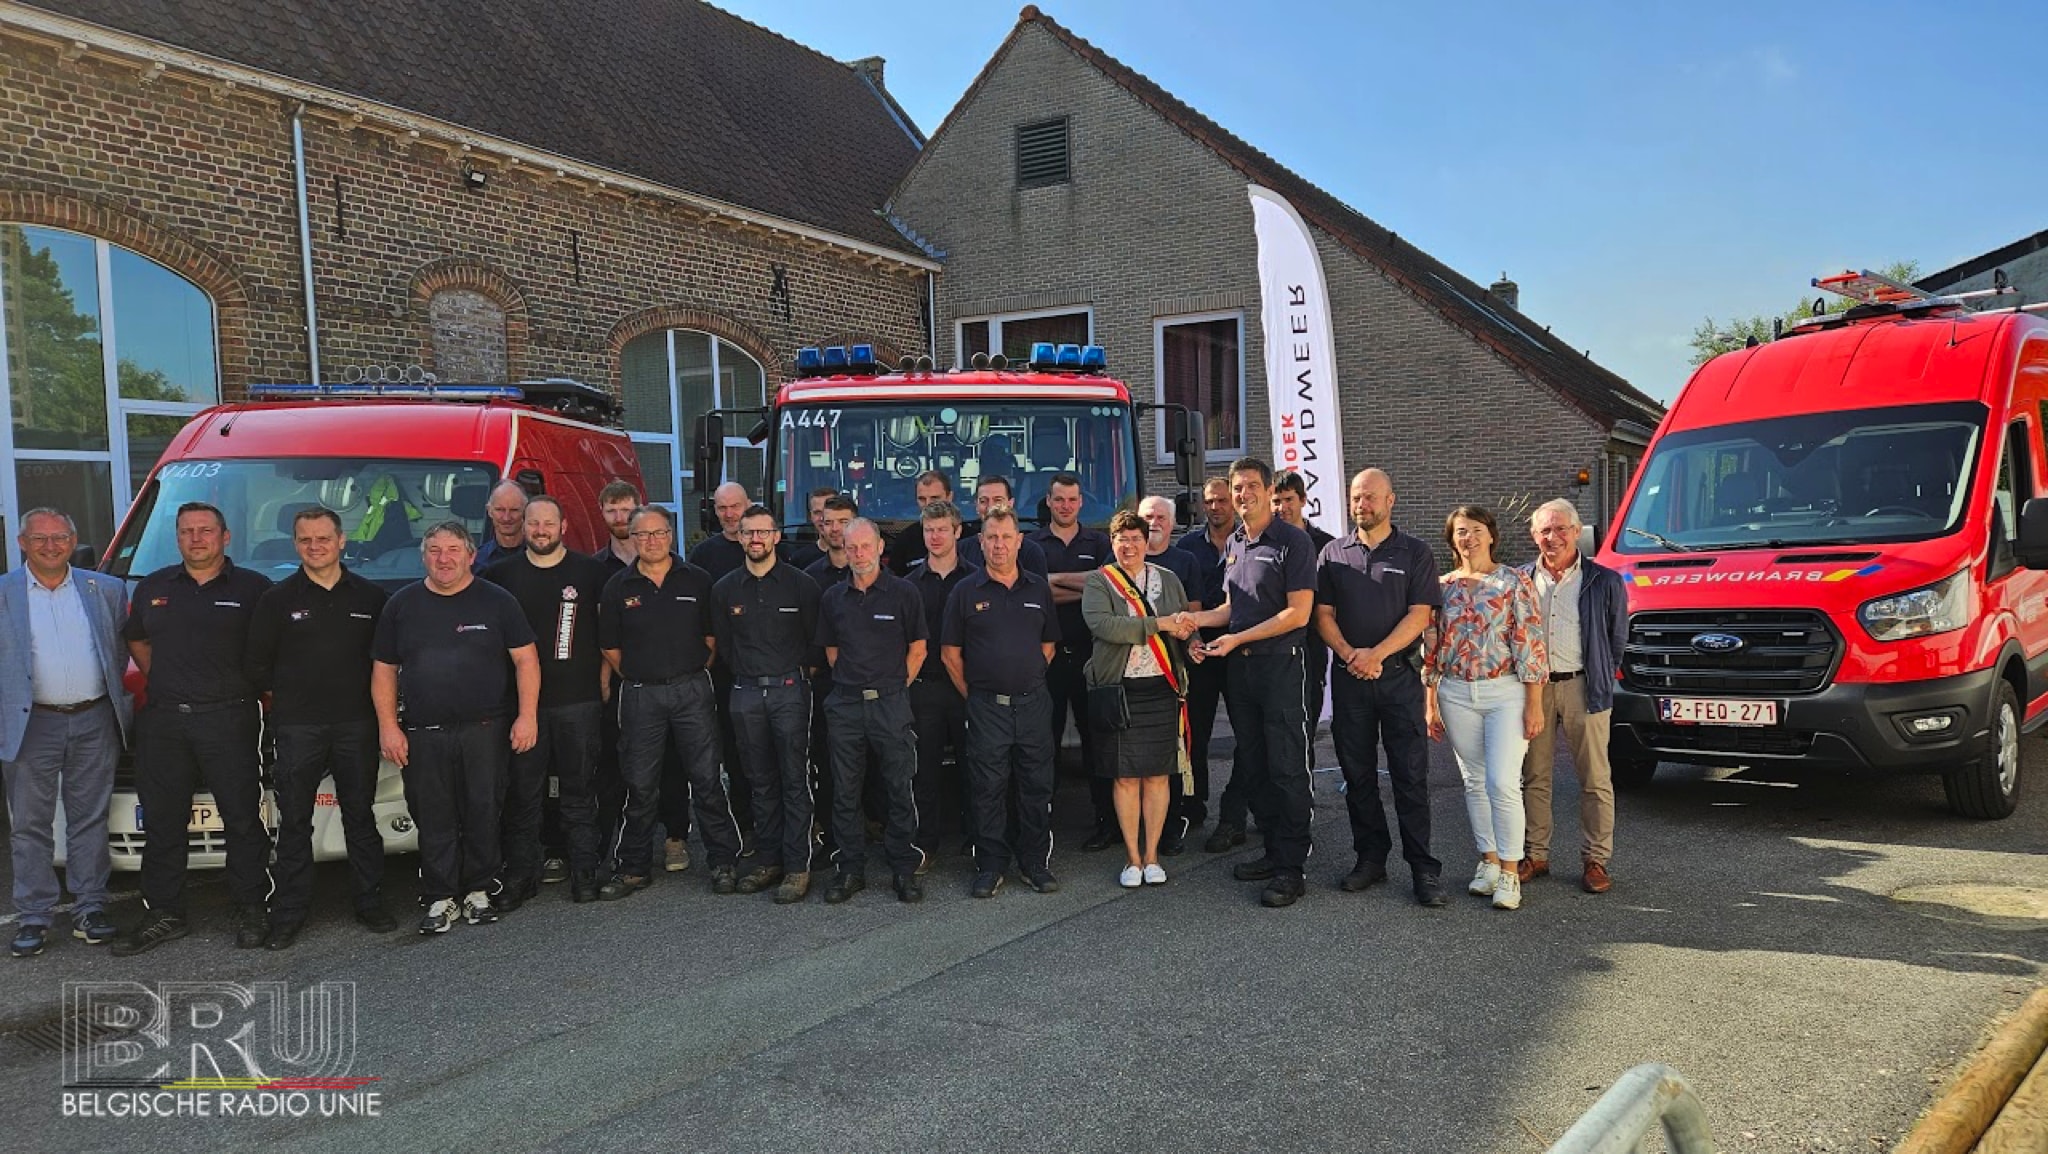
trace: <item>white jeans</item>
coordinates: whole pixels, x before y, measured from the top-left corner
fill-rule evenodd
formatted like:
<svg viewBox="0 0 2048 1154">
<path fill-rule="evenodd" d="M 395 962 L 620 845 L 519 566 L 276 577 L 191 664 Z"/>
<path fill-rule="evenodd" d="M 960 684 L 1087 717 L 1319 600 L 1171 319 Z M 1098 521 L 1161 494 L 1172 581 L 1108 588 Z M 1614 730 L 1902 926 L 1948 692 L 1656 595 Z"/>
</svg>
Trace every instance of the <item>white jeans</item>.
<svg viewBox="0 0 2048 1154">
<path fill-rule="evenodd" d="M 1524 736 L 1525 687 L 1516 677 L 1510 676 L 1471 682 L 1447 677 L 1438 685 L 1438 705 L 1463 781 L 1466 807 L 1479 854 L 1496 854 L 1503 861 L 1521 860 L 1526 825 L 1520 772 L 1529 741 Z"/>
</svg>

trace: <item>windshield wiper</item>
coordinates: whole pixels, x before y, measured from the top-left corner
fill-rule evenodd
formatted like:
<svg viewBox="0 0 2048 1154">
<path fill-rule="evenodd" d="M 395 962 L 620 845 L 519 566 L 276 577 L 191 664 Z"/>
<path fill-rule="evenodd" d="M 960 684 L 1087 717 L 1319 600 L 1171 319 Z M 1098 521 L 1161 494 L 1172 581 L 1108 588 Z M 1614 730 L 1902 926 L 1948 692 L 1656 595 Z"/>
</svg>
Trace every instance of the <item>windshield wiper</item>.
<svg viewBox="0 0 2048 1154">
<path fill-rule="evenodd" d="M 1686 552 L 1693 551 L 1692 547 L 1684 545 L 1653 532 L 1632 526 L 1625 526 L 1624 531 L 1649 539 L 1668 550 L 1675 552 Z"/>
</svg>

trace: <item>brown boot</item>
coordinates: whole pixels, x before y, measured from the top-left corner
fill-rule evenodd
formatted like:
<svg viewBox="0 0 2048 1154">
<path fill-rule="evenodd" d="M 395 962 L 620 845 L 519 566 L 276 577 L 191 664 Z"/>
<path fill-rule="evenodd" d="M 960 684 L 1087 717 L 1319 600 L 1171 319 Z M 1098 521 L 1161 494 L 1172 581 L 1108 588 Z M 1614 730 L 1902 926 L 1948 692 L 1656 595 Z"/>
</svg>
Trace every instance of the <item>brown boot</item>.
<svg viewBox="0 0 2048 1154">
<path fill-rule="evenodd" d="M 810 884 L 810 874 L 806 872 L 785 874 L 773 898 L 776 904 L 793 904 L 801 902 L 806 898 Z"/>
<path fill-rule="evenodd" d="M 1526 882 L 1534 878 L 1547 876 L 1551 873 L 1549 860 L 1526 857 L 1518 863 L 1517 871 L 1520 880 Z"/>
<path fill-rule="evenodd" d="M 1597 894 L 1608 892 L 1612 884 L 1608 871 L 1603 863 L 1588 860 L 1585 863 L 1581 887 L 1588 893 Z"/>
</svg>

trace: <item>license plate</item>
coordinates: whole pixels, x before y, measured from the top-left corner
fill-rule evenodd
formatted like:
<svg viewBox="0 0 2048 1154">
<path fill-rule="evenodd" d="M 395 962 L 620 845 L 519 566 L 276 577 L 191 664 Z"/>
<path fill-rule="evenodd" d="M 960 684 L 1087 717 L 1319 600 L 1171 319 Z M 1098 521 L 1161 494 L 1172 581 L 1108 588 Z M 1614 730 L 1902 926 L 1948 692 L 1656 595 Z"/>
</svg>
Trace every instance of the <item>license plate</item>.
<svg viewBox="0 0 2048 1154">
<path fill-rule="evenodd" d="M 1707 725 L 1759 727 L 1777 725 L 1779 720 L 1779 707 L 1776 701 L 1699 698 L 1657 698 L 1660 718 L 1665 723 L 1685 725 Z"/>
<path fill-rule="evenodd" d="M 224 821 L 214 805 L 200 804 L 193 804 L 190 820 L 187 828 L 188 832 L 224 832 Z M 145 831 L 143 806 L 137 804 L 135 808 L 135 827 L 137 831 Z"/>
</svg>

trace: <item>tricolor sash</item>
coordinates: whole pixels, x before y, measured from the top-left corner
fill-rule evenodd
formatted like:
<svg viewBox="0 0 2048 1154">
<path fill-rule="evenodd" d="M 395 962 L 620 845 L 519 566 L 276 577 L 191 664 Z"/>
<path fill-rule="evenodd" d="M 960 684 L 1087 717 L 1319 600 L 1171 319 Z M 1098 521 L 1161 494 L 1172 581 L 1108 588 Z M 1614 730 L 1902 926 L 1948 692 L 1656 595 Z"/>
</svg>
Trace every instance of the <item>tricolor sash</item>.
<svg viewBox="0 0 2048 1154">
<path fill-rule="evenodd" d="M 1147 638 L 1146 644 L 1178 700 L 1177 770 L 1181 783 L 1183 796 L 1194 796 L 1191 733 L 1188 719 L 1182 673 L 1175 665 L 1165 634 L 1156 631 Z M 1157 616 L 1145 595 L 1116 564 L 1101 568 L 1112 590 L 1120 596 L 1135 616 L 1142 618 Z"/>
</svg>

